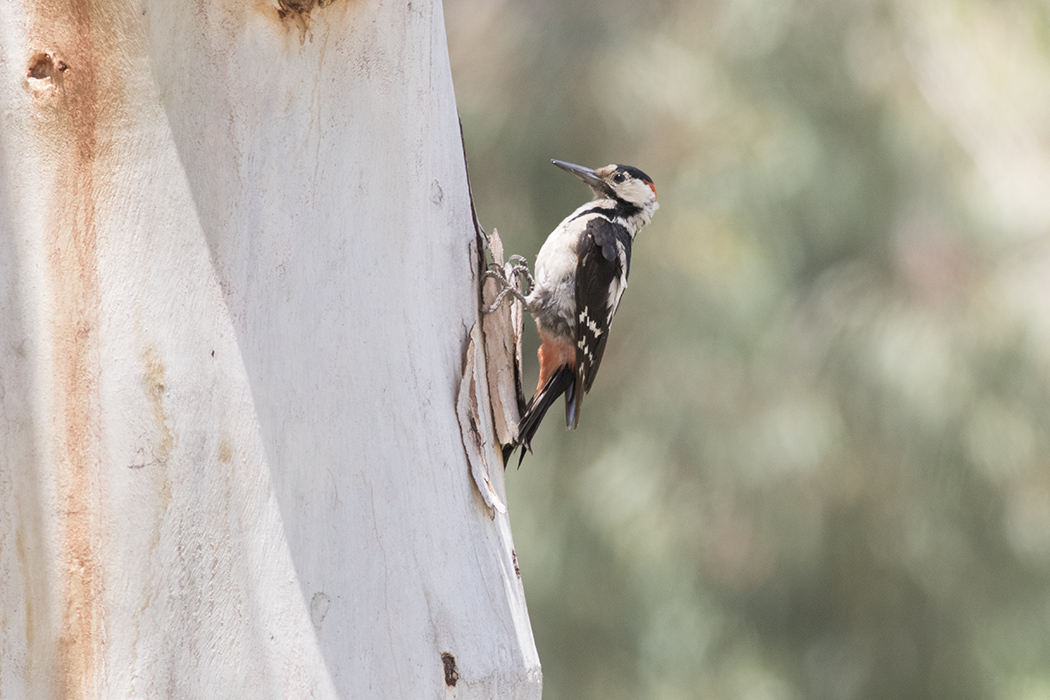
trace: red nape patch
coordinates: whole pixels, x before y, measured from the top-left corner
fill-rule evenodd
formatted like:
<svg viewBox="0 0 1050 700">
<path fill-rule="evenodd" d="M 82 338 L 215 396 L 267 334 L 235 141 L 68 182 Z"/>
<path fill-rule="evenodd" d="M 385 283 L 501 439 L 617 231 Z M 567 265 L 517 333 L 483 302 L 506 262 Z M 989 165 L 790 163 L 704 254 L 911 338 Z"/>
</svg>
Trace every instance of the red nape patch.
<svg viewBox="0 0 1050 700">
<path fill-rule="evenodd" d="M 652 182 L 646 182 L 646 183 L 650 188 L 653 192 L 654 196 L 654 201 L 657 201 L 657 194 L 655 186 Z"/>
</svg>

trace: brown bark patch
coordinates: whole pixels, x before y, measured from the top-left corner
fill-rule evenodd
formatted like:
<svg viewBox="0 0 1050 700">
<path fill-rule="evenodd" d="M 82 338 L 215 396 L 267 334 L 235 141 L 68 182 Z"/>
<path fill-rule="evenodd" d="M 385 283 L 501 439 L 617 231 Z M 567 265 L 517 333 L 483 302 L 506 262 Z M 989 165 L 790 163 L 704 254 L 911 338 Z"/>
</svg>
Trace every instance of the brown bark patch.
<svg viewBox="0 0 1050 700">
<path fill-rule="evenodd" d="M 233 453 L 233 446 L 229 437 L 225 437 L 220 441 L 218 455 L 221 463 L 228 464 L 232 461 Z"/>
<path fill-rule="evenodd" d="M 156 350 L 152 347 L 146 350 L 144 359 L 145 365 L 144 388 L 151 407 L 155 423 L 161 436 L 153 454 L 155 462 L 166 463 L 174 447 L 175 437 L 168 423 L 168 418 L 164 406 L 164 399 L 167 389 L 165 382 L 165 365 Z"/>
<path fill-rule="evenodd" d="M 37 0 L 27 5 L 29 47 L 26 79 L 40 87 L 30 106 L 38 144 L 45 166 L 39 177 L 50 211 L 42 234 L 49 298 L 47 304 L 50 338 L 48 398 L 51 413 L 50 454 L 59 500 L 57 514 L 61 531 L 62 627 L 59 649 L 59 682 L 62 698 L 97 697 L 96 659 L 101 653 L 103 583 L 99 555 L 102 494 L 100 490 L 99 307 L 97 204 L 109 183 L 102 156 L 114 128 L 114 105 L 120 103 L 122 82 L 112 78 L 122 64 L 119 11 L 105 3 L 86 0 Z"/>
<path fill-rule="evenodd" d="M 444 674 L 446 686 L 451 687 L 455 687 L 460 677 L 457 669 L 455 657 L 451 653 L 445 652 L 441 654 L 441 659 L 443 664 Z"/>
<path fill-rule="evenodd" d="M 316 8 L 323 8 L 333 3 L 335 0 L 279 0 L 279 13 L 286 15 L 293 13 L 297 13 L 303 15 L 308 15 Z"/>
<path fill-rule="evenodd" d="M 336 0 L 278 0 L 278 6 L 277 13 L 279 18 L 297 29 L 300 35 L 300 45 L 304 44 L 307 37 L 312 40 L 311 27 L 313 23 L 313 10 L 322 9 L 332 4 Z"/>
</svg>

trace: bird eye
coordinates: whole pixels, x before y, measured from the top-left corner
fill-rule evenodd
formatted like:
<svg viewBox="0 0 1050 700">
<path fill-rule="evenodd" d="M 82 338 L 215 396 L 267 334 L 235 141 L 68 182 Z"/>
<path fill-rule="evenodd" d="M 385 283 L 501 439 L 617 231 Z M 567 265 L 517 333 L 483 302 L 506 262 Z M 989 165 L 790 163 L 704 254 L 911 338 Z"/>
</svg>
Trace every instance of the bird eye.
<svg viewBox="0 0 1050 700">
<path fill-rule="evenodd" d="M 625 177 L 624 173 L 620 172 L 617 172 L 614 176 L 614 181 L 618 183 L 622 183 L 624 181 Z"/>
</svg>

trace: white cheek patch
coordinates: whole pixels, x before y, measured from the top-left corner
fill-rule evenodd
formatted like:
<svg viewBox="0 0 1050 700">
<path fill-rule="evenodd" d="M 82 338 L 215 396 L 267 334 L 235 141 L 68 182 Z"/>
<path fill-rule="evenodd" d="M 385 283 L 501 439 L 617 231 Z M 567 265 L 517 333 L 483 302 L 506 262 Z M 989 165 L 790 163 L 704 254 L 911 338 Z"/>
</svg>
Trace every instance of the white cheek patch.
<svg viewBox="0 0 1050 700">
<path fill-rule="evenodd" d="M 643 207 L 651 198 L 654 204 L 657 198 L 656 195 L 655 186 L 640 180 L 632 179 L 617 188 L 617 195 L 623 200 Z"/>
</svg>

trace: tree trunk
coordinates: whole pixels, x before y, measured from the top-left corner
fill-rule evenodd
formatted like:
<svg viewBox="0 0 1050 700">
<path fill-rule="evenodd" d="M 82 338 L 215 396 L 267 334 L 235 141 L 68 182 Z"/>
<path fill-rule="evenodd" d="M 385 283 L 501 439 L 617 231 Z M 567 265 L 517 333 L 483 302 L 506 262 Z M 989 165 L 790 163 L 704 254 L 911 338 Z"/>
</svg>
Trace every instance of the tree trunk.
<svg viewBox="0 0 1050 700">
<path fill-rule="evenodd" d="M 468 341 L 478 319 L 477 248 L 439 4 L 422 0 L 298 2 L 32 0 L 4 5 L 0 18 L 0 698 L 285 698 L 539 698 L 540 674 L 502 497 L 502 471 L 492 427 L 481 344 Z M 473 445 L 457 414 L 466 396 L 475 406 Z M 479 493 L 470 470 L 489 478 Z"/>
</svg>

